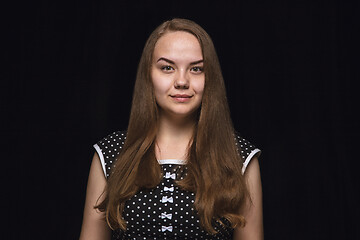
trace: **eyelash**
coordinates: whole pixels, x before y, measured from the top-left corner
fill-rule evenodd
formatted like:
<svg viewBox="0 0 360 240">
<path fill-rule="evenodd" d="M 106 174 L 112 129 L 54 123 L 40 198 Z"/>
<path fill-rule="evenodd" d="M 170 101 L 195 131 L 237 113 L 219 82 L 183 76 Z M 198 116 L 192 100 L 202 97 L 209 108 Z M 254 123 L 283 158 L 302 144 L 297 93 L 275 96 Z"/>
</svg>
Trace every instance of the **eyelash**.
<svg viewBox="0 0 360 240">
<path fill-rule="evenodd" d="M 190 69 L 196 72 L 196 73 L 203 72 L 203 67 L 197 66 L 193 67 Z"/>
<path fill-rule="evenodd" d="M 166 71 L 170 71 L 175 69 L 173 67 L 169 65 L 164 65 L 166 66 L 162 66 L 161 69 L 161 70 Z"/>
<path fill-rule="evenodd" d="M 189 70 L 194 72 L 196 73 L 203 72 L 203 67 L 197 66 L 193 67 Z M 169 65 L 164 65 L 166 66 L 162 66 L 161 69 L 161 70 L 166 71 L 171 71 L 175 69 L 173 67 Z"/>
</svg>

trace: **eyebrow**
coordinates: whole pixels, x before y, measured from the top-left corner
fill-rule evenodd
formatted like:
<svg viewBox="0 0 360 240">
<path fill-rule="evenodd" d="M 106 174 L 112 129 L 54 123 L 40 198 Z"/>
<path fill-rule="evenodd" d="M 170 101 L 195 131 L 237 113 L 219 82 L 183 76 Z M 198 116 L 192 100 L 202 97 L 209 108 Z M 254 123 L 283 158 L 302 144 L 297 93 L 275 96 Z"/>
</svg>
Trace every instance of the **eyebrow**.
<svg viewBox="0 0 360 240">
<path fill-rule="evenodd" d="M 162 60 L 167 62 L 171 64 L 175 64 L 175 62 L 169 59 L 162 57 L 158 59 L 157 62 L 161 61 Z M 201 60 L 198 60 L 190 63 L 190 65 L 194 65 L 204 62 L 202 58 Z"/>
</svg>

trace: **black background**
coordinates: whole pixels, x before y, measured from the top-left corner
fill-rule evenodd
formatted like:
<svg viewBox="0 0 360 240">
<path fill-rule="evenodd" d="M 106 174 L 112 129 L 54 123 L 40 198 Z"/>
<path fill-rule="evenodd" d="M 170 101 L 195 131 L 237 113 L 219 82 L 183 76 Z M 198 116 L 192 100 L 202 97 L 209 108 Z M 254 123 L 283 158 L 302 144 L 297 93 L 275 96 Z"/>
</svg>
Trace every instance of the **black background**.
<svg viewBox="0 0 360 240">
<path fill-rule="evenodd" d="M 244 1 L 195 2 L 175 1 L 162 2 L 150 1 L 113 2 L 93 1 L 38 1 L 15 2 L 2 9 L 4 50 L 2 54 L 7 63 L 2 75 L 1 109 L 6 117 L 2 117 L 4 158 L 2 170 L 3 200 L 6 239 L 77 239 L 80 232 L 88 171 L 94 150 L 91 145 L 113 131 L 126 129 L 137 65 L 146 39 L 155 27 L 165 20 L 175 17 L 189 18 L 200 24 L 212 37 L 219 56 L 227 88 L 228 98 L 235 127 L 246 138 L 263 150 L 260 160 L 263 185 L 265 239 L 359 239 L 359 196 L 357 162 L 357 133 L 358 91 L 356 83 L 359 79 L 358 40 L 359 25 L 358 3 L 339 1 Z"/>
</svg>

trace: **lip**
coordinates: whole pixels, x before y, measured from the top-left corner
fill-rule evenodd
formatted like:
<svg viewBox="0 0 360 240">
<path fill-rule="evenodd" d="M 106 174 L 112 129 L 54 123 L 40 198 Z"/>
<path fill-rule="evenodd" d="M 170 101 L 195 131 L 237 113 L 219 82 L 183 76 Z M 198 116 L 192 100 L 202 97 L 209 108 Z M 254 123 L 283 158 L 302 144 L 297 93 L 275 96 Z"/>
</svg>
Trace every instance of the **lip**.
<svg viewBox="0 0 360 240">
<path fill-rule="evenodd" d="M 171 97 L 176 98 L 191 98 L 192 96 L 191 95 L 183 94 L 174 94 L 176 95 L 171 95 Z"/>
<path fill-rule="evenodd" d="M 177 102 L 183 103 L 189 101 L 190 101 L 190 100 L 192 97 L 192 95 L 182 94 L 177 94 L 173 95 L 169 95 Z"/>
</svg>

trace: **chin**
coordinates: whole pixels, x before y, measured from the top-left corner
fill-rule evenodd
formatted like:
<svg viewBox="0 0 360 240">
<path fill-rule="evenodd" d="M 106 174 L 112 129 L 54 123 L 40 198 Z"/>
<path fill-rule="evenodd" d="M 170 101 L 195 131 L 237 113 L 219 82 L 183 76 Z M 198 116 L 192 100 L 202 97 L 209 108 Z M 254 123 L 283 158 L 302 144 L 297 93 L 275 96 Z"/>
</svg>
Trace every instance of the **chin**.
<svg viewBox="0 0 360 240">
<path fill-rule="evenodd" d="M 181 111 L 172 111 L 172 115 L 175 116 L 183 118 L 189 117 L 193 117 L 196 113 L 197 112 L 196 109 L 195 110 Z"/>
<path fill-rule="evenodd" d="M 184 118 L 193 116 L 197 111 L 197 109 L 163 109 L 161 112 L 166 115 L 171 115 L 169 116 L 175 117 Z"/>
</svg>

